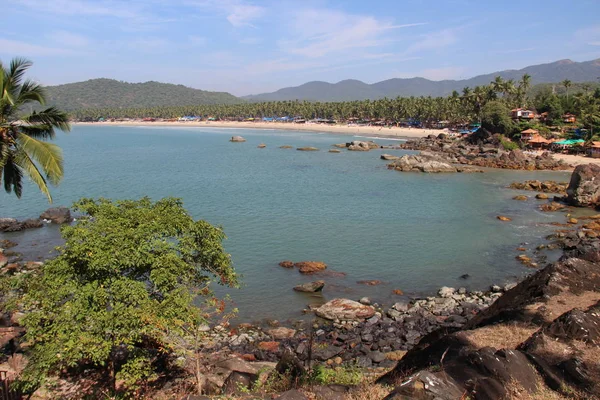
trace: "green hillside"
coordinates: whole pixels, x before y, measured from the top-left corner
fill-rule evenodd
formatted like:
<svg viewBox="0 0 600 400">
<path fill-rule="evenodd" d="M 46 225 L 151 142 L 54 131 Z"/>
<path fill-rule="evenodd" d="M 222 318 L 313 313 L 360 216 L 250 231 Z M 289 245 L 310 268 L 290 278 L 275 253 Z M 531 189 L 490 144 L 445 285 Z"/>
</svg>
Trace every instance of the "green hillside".
<svg viewBox="0 0 600 400">
<path fill-rule="evenodd" d="M 130 83 L 109 79 L 100 78 L 81 82 L 46 87 L 48 94 L 48 103 L 66 111 L 96 108 L 144 108 L 170 106 L 182 106 L 212 104 L 236 104 L 244 101 L 226 92 L 213 92 L 190 88 L 182 85 L 167 84 L 152 81 L 143 83 Z"/>
</svg>

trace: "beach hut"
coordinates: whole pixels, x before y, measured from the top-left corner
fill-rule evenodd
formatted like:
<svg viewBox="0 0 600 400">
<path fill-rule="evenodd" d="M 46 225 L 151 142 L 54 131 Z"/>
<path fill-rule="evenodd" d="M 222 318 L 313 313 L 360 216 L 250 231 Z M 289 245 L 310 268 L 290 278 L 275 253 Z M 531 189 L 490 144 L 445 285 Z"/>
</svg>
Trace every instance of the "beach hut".
<svg viewBox="0 0 600 400">
<path fill-rule="evenodd" d="M 592 142 L 588 149 L 588 155 L 593 158 L 600 158 L 600 142 L 596 141 L 594 142 Z"/>
<path fill-rule="evenodd" d="M 548 146 L 548 145 L 553 142 L 550 141 L 538 134 L 535 134 L 529 139 L 527 144 L 532 148 L 542 148 Z"/>
<path fill-rule="evenodd" d="M 564 123 L 569 123 L 574 124 L 576 121 L 576 116 L 570 113 L 567 113 L 562 116 L 562 118 Z"/>
<path fill-rule="evenodd" d="M 525 142 L 529 142 L 535 135 L 539 136 L 539 131 L 530 128 L 521 132 L 521 140 Z"/>
</svg>

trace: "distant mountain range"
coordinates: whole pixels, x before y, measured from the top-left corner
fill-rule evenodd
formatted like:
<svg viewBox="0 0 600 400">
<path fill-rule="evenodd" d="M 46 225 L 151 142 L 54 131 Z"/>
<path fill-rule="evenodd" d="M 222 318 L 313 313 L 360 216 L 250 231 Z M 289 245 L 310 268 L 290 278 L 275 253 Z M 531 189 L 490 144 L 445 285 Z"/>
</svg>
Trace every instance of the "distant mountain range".
<svg viewBox="0 0 600 400">
<path fill-rule="evenodd" d="M 272 93 L 266 93 L 241 97 L 252 102 L 264 101 L 300 100 L 319 101 L 343 101 L 401 97 L 420 96 L 448 96 L 455 90 L 460 92 L 464 87 L 473 87 L 490 83 L 496 76 L 500 76 L 506 80 L 511 79 L 517 81 L 525 74 L 532 75 L 532 84 L 547 83 L 557 83 L 567 79 L 573 82 L 596 82 L 600 75 L 600 59 L 590 61 L 582 62 L 576 62 L 569 60 L 562 60 L 551 63 L 531 66 L 518 70 L 506 70 L 478 76 L 464 80 L 450 80 L 434 81 L 418 77 L 405 79 L 395 78 L 371 84 L 367 84 L 358 80 L 345 80 L 334 84 L 318 81 L 309 82 L 299 86 L 284 88 Z"/>
<path fill-rule="evenodd" d="M 95 108 L 141 108 L 214 104 L 233 104 L 246 102 L 293 100 L 326 101 L 343 101 L 416 96 L 447 96 L 454 90 L 461 91 L 465 86 L 473 87 L 490 83 L 497 76 L 517 81 L 526 73 L 532 76 L 532 84 L 549 83 L 558 83 L 566 79 L 576 82 L 597 82 L 600 75 L 600 59 L 584 62 L 575 62 L 568 60 L 526 67 L 520 70 L 507 70 L 478 76 L 465 80 L 454 80 L 432 81 L 424 78 L 392 79 L 370 84 L 355 80 L 345 80 L 334 84 L 316 81 L 307 83 L 297 87 L 284 88 L 272 93 L 267 93 L 239 98 L 225 92 L 213 92 L 190 88 L 185 86 L 155 82 L 131 83 L 102 78 L 80 82 L 47 87 L 49 104 L 57 106 L 66 111 Z"/>
<path fill-rule="evenodd" d="M 169 106 L 182 106 L 206 104 L 231 104 L 245 102 L 229 93 L 221 92 L 210 92 L 178 85 L 155 82 L 135 83 L 130 83 L 109 79 L 100 78 L 81 82 L 46 87 L 48 94 L 48 103 L 57 106 L 66 111 L 94 108 L 143 108 Z"/>
</svg>

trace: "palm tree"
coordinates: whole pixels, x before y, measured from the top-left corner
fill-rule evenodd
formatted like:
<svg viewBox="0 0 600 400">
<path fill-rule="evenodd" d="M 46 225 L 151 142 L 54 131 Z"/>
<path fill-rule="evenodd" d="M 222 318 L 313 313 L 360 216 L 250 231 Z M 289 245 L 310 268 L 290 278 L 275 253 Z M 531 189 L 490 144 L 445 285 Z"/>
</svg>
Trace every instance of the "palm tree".
<svg viewBox="0 0 600 400">
<path fill-rule="evenodd" d="M 9 193 L 13 191 L 19 199 L 22 193 L 22 180 L 25 175 L 29 177 L 47 197 L 49 202 L 53 202 L 49 191 L 47 181 L 54 185 L 58 184 L 63 176 L 62 154 L 59 147 L 46 141 L 55 137 L 55 129 L 69 131 L 70 127 L 66 113 L 60 111 L 52 106 L 41 111 L 31 111 L 35 105 L 45 105 L 45 92 L 40 85 L 30 80 L 23 80 L 26 71 L 33 63 L 19 58 L 14 58 L 7 69 L 0 61 L 0 183 L 3 179 L 5 192 Z M 28 110 L 30 114 L 21 114 Z"/>
<path fill-rule="evenodd" d="M 569 87 L 573 86 L 572 85 L 572 82 L 570 80 L 566 79 L 561 82 L 563 86 L 564 86 L 566 90 L 567 102 L 568 104 L 569 94 Z"/>
</svg>

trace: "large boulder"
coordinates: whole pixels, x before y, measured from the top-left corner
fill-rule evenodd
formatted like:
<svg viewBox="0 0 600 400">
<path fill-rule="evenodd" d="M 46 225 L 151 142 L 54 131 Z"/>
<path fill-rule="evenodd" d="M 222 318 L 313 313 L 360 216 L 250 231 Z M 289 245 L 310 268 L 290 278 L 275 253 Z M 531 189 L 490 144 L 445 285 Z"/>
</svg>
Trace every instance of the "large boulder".
<svg viewBox="0 0 600 400">
<path fill-rule="evenodd" d="M 14 232 L 34 228 L 39 228 L 43 226 L 43 224 L 40 220 L 36 219 L 28 219 L 24 221 L 19 221 L 13 218 L 0 218 L 0 232 Z"/>
<path fill-rule="evenodd" d="M 51 222 L 59 224 L 68 223 L 72 221 L 71 213 L 69 209 L 65 207 L 55 207 L 47 210 L 40 215 L 40 219 L 50 220 Z"/>
<path fill-rule="evenodd" d="M 600 205 L 600 165 L 594 164 L 584 164 L 576 167 L 571 176 L 571 180 L 567 189 L 567 201 L 572 205 L 581 207 L 588 206 L 596 206 Z"/>
<path fill-rule="evenodd" d="M 372 317 L 375 313 L 375 309 L 371 307 L 352 300 L 337 298 L 326 303 L 315 310 L 315 313 L 320 317 L 331 320 L 363 320 Z"/>
<path fill-rule="evenodd" d="M 459 171 L 450 163 L 439 157 L 430 153 L 424 152 L 418 155 L 405 155 L 388 165 L 388 169 L 393 169 L 404 172 L 442 173 L 447 172 L 455 173 Z"/>
</svg>

